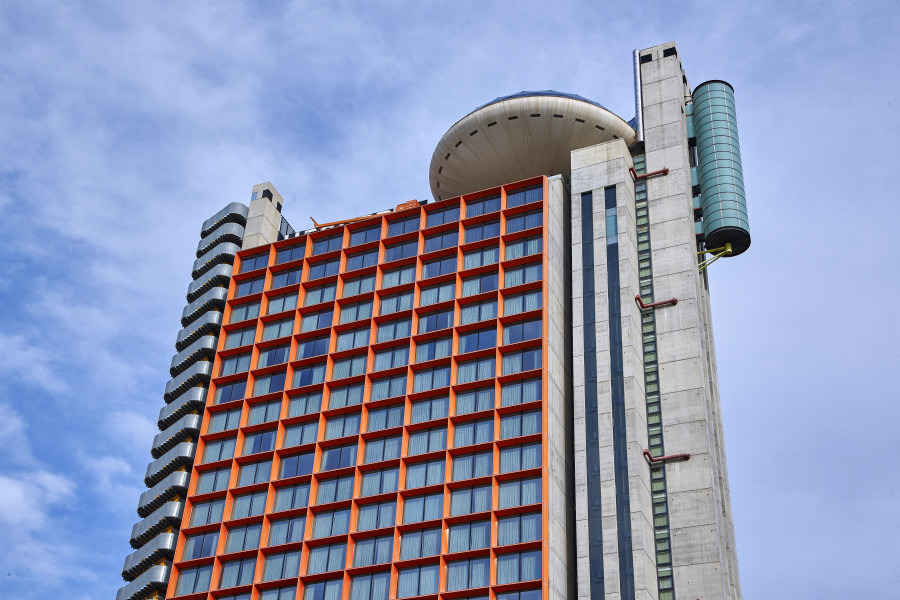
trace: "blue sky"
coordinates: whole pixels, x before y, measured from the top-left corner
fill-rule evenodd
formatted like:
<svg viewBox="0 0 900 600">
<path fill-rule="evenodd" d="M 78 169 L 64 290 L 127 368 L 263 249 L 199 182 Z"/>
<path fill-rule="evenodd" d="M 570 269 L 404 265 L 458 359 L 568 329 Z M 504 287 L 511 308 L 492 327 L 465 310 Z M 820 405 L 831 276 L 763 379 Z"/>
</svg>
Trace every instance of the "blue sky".
<svg viewBox="0 0 900 600">
<path fill-rule="evenodd" d="M 893 38 L 900 27 L 898 1 L 838 2 L 468 2 L 66 2 L 33 0 L 0 3 L 0 224 L 5 252 L 0 275 L 0 597 L 106 599 L 115 593 L 146 465 L 201 222 L 230 201 L 247 201 L 252 184 L 271 180 L 286 200 L 285 215 L 297 227 L 390 207 L 411 198 L 429 198 L 427 170 L 434 146 L 444 131 L 473 108 L 497 96 L 524 90 L 557 89 L 595 99 L 627 119 L 633 116 L 631 51 L 675 39 L 692 84 L 721 77 L 735 86 L 753 243 L 746 255 L 710 267 L 720 385 L 742 585 L 746 598 L 884 598 L 900 596 L 900 472 L 896 465 L 900 398 L 892 379 L 898 368 L 898 267 L 890 252 L 900 214 L 894 177 L 900 165 L 900 56 Z"/>
</svg>

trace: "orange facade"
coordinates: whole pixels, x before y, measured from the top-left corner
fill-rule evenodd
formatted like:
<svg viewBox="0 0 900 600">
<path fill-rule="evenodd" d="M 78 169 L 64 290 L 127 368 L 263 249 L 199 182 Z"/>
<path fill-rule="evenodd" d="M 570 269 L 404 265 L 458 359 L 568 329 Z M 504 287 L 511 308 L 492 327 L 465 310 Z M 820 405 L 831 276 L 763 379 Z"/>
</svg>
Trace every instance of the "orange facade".
<svg viewBox="0 0 900 600">
<path fill-rule="evenodd" d="M 454 199 L 410 207 L 240 252 L 236 259 L 173 569 L 166 598 L 402 598 L 546 598 L 549 567 L 547 493 L 547 267 L 546 248 L 548 181 L 542 177 Z"/>
</svg>

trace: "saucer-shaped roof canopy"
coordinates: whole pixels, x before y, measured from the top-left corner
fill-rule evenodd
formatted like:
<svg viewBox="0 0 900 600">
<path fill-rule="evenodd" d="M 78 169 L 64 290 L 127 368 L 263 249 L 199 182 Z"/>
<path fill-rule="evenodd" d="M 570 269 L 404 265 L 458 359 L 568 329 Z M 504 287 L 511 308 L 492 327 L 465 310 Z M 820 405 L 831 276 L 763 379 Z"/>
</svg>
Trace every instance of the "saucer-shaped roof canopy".
<svg viewBox="0 0 900 600">
<path fill-rule="evenodd" d="M 571 151 L 620 138 L 629 146 L 635 141 L 636 131 L 623 119 L 597 103 L 576 95 L 550 91 L 520 93 L 498 98 L 478 108 L 454 124 L 439 141 L 432 158 L 429 176 L 434 200 L 453 197 L 537 176 L 562 174 L 569 180 Z"/>
</svg>

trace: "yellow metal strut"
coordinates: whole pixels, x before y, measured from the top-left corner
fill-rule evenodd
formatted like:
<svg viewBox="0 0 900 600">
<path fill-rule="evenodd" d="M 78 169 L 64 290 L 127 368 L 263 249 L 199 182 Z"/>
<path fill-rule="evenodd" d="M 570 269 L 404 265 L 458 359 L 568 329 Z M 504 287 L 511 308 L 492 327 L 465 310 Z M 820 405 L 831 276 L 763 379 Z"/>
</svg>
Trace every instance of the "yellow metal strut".
<svg viewBox="0 0 900 600">
<path fill-rule="evenodd" d="M 700 257 L 706 254 L 711 254 L 714 256 L 700 262 L 698 269 L 699 271 L 703 270 L 722 256 L 728 256 L 732 254 L 732 247 L 731 243 L 725 243 L 724 246 L 717 248 L 704 250 L 697 253 Z"/>
</svg>

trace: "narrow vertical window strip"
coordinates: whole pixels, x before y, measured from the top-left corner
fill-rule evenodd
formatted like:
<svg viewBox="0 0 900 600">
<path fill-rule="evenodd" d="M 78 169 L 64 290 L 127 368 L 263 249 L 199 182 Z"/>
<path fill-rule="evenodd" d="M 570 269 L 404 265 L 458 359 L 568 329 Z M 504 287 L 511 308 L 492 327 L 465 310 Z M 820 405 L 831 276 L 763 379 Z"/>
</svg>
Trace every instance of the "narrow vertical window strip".
<svg viewBox="0 0 900 600">
<path fill-rule="evenodd" d="M 589 555 L 591 598 L 605 598 L 604 583 L 600 482 L 599 439 L 597 395 L 596 327 L 594 305 L 595 297 L 593 226 L 593 200 L 591 192 L 585 192 L 581 197 L 583 299 L 582 303 L 584 340 L 585 416 L 588 517 Z"/>
<path fill-rule="evenodd" d="M 614 462 L 615 472 L 616 504 L 620 585 L 622 599 L 634 600 L 635 596 L 631 530 L 631 518 L 627 455 L 626 420 L 624 394 L 624 379 L 618 246 L 617 229 L 616 188 L 612 186 L 604 189 L 606 225 L 607 270 L 611 385 Z"/>
</svg>

